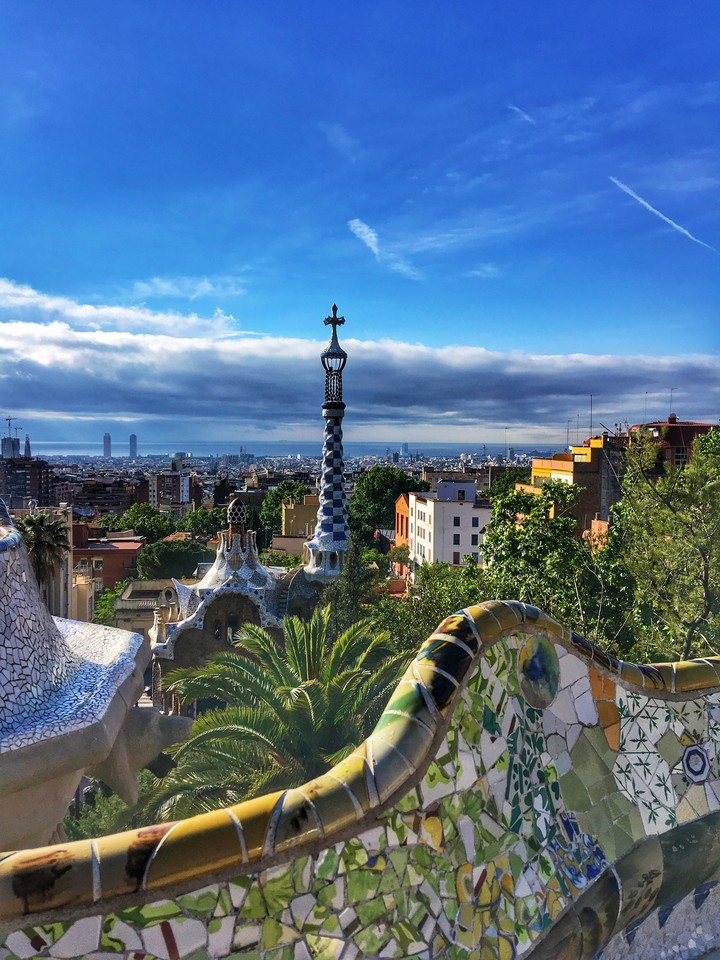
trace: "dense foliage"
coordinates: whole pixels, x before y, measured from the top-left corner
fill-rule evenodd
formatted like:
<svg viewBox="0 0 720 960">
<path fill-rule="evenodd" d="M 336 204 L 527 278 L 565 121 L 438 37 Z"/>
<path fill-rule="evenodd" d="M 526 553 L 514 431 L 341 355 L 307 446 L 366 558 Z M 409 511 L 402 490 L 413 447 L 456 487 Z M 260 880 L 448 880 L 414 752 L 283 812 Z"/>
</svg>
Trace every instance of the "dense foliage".
<svg viewBox="0 0 720 960">
<path fill-rule="evenodd" d="M 45 588 L 62 562 L 70 547 L 67 528 L 63 518 L 53 516 L 43 510 L 34 514 L 30 514 L 17 518 L 16 525 L 21 534 L 34 572 L 41 589 Z"/>
<path fill-rule="evenodd" d="M 623 496 L 615 511 L 620 558 L 634 580 L 637 615 L 636 630 L 644 645 L 643 652 L 660 659 L 716 654 L 720 643 L 720 429 L 696 440 L 690 463 L 684 467 L 665 465 L 659 476 L 657 470 L 657 444 L 648 438 L 639 438 L 627 451 L 627 468 L 623 483 Z"/>
<path fill-rule="evenodd" d="M 185 703 L 212 697 L 226 705 L 203 714 L 194 724 L 191 738 L 171 749 L 177 765 L 143 800 L 143 816 L 149 821 L 187 816 L 269 791 L 295 786 L 320 774 L 352 752 L 368 735 L 378 718 L 404 664 L 404 659 L 392 656 L 385 634 L 373 631 L 367 622 L 359 621 L 333 641 L 329 632 L 329 608 L 317 609 L 309 622 L 292 616 L 285 619 L 283 645 L 259 627 L 247 624 L 237 636 L 238 653 L 222 653 L 200 668 L 175 671 L 167 684 Z"/>
<path fill-rule="evenodd" d="M 395 651 L 413 654 L 421 644 L 446 617 L 456 611 L 486 599 L 488 595 L 485 572 L 471 563 L 459 570 L 443 563 L 421 565 L 416 572 L 415 581 L 409 588 L 407 594 L 400 597 L 382 595 L 368 612 L 368 616 L 375 627 L 388 631 Z"/>
<path fill-rule="evenodd" d="M 577 521 L 571 510 L 577 497 L 577 487 L 558 482 L 546 484 L 533 494 L 512 489 L 494 499 L 492 519 L 482 547 L 487 576 L 487 588 L 491 597 L 502 599 L 517 599 L 537 606 L 589 639 L 604 646 L 622 641 L 627 635 L 633 600 L 630 578 L 617 557 L 617 539 L 613 535 L 602 545 L 578 536 Z"/>
<path fill-rule="evenodd" d="M 274 533 L 281 532 L 282 502 L 294 500 L 301 503 L 305 495 L 309 493 L 308 488 L 300 482 L 287 479 L 280 482 L 277 487 L 270 489 L 264 497 L 259 516 L 260 524 L 263 529 L 267 529 Z"/>
<path fill-rule="evenodd" d="M 428 484 L 415 480 L 398 467 L 377 465 L 357 477 L 353 493 L 348 505 L 348 514 L 350 529 L 357 544 L 371 548 L 374 544 L 374 534 L 376 529 L 393 529 L 395 524 L 395 506 L 397 498 L 405 492 L 428 490 Z"/>
<path fill-rule="evenodd" d="M 96 596 L 95 603 L 95 609 L 93 619 L 94 623 L 110 626 L 115 626 L 115 602 L 121 595 L 128 581 L 122 581 L 115 584 L 113 588 L 104 590 Z"/>
<path fill-rule="evenodd" d="M 171 578 L 186 578 L 192 576 L 199 563 L 211 560 L 213 556 L 201 542 L 190 540 L 163 540 L 144 547 L 139 554 L 137 560 L 137 572 L 140 579 L 153 580 Z"/>
</svg>

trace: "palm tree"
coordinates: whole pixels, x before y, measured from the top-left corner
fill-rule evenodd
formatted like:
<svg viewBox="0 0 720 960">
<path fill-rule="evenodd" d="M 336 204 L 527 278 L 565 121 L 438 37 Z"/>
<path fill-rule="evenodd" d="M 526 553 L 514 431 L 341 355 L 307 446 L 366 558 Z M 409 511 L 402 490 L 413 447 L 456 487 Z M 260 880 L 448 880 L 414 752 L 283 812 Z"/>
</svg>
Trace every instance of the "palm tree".
<svg viewBox="0 0 720 960">
<path fill-rule="evenodd" d="M 201 668 L 178 670 L 170 676 L 168 687 L 185 702 L 210 697 L 223 701 L 226 706 L 205 713 L 195 722 L 192 737 L 172 750 L 177 765 L 142 802 L 143 821 L 183 817 L 233 803 L 267 792 L 299 785 L 320 774 L 350 754 L 372 730 L 409 657 L 391 654 L 387 633 L 374 633 L 366 620 L 353 625 L 332 642 L 328 630 L 330 607 L 316 610 L 309 622 L 296 617 L 285 618 L 283 647 L 262 628 L 247 624 L 235 637 L 240 653 L 221 653 Z"/>
<path fill-rule="evenodd" d="M 16 525 L 21 534 L 26 547 L 31 564 L 40 588 L 47 594 L 48 585 L 70 548 L 65 521 L 62 517 L 56 517 L 45 511 L 36 512 L 17 518 Z"/>
</svg>

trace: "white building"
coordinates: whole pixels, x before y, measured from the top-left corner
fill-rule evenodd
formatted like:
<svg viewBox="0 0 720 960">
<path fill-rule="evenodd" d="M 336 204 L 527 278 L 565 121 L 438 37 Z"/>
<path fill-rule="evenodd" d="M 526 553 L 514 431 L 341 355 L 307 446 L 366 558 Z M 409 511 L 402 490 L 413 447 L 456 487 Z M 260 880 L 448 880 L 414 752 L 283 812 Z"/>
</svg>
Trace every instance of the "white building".
<svg viewBox="0 0 720 960">
<path fill-rule="evenodd" d="M 463 557 L 470 554 L 478 564 L 482 562 L 481 546 L 485 529 L 491 518 L 491 509 L 488 499 L 478 499 L 475 482 L 440 481 L 436 493 L 409 493 L 409 520 L 408 543 L 411 567 L 424 563 L 443 562 L 457 566 L 463 564 Z"/>
</svg>

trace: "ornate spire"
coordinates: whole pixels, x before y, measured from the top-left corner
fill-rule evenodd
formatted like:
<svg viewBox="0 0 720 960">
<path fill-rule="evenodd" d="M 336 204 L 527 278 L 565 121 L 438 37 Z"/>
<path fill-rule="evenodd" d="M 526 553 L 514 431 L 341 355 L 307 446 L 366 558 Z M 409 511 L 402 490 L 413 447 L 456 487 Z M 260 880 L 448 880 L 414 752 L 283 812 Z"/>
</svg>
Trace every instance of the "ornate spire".
<svg viewBox="0 0 720 960">
<path fill-rule="evenodd" d="M 321 355 L 321 361 L 326 372 L 325 385 L 325 403 L 332 403 L 342 402 L 342 372 L 346 364 L 347 354 L 340 346 L 337 336 L 337 327 L 345 324 L 345 318 L 337 316 L 337 305 L 333 304 L 331 316 L 325 317 L 324 325 L 332 324 L 332 335 L 328 345 Z"/>
<path fill-rule="evenodd" d="M 305 572 L 309 578 L 322 581 L 331 580 L 340 573 L 349 544 L 349 533 L 344 486 L 344 472 L 342 438 L 342 420 L 346 406 L 342 399 L 342 373 L 347 360 L 347 354 L 340 346 L 337 335 L 337 328 L 345 323 L 345 318 L 337 315 L 337 306 L 333 303 L 331 315 L 325 318 L 324 325 L 332 325 L 332 334 L 328 345 L 320 356 L 325 373 L 325 400 L 322 410 L 325 421 L 321 483 L 316 529 L 313 538 L 305 544 Z"/>
</svg>

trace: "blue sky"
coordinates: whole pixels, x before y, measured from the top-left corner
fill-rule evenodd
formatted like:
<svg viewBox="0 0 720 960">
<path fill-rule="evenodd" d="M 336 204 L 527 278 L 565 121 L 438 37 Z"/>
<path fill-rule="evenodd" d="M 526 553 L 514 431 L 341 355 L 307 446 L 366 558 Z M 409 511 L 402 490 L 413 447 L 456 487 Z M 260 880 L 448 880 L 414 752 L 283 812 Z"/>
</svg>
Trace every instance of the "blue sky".
<svg viewBox="0 0 720 960">
<path fill-rule="evenodd" d="M 667 417 L 671 387 L 679 416 L 716 420 L 720 414 L 718 309 L 720 305 L 720 14 L 715 4 L 578 3 L 297 3 L 73 0 L 72 4 L 0 0 L 0 296 L 1 404 L 37 439 L 75 439 L 127 424 L 141 437 L 315 437 L 323 381 L 317 358 L 323 318 L 335 300 L 346 317 L 348 434 L 352 439 L 501 441 L 508 426 L 515 441 L 564 439 L 567 419 L 588 418 L 590 392 L 598 418 L 608 424 L 649 415 Z"/>
</svg>

